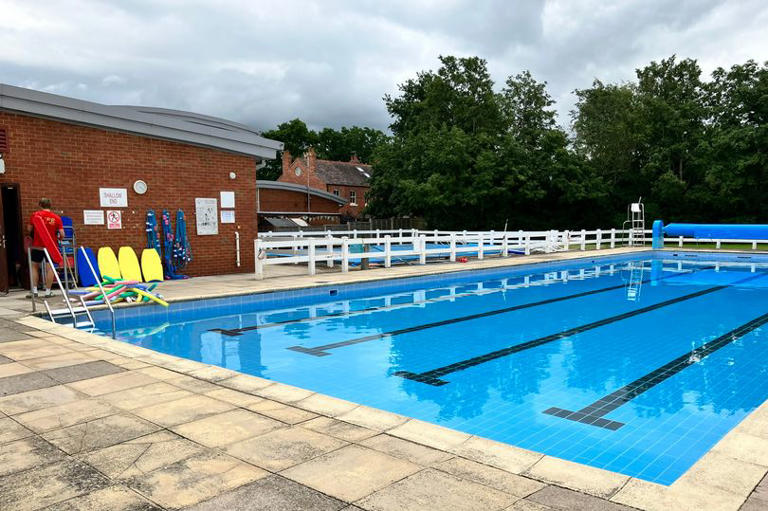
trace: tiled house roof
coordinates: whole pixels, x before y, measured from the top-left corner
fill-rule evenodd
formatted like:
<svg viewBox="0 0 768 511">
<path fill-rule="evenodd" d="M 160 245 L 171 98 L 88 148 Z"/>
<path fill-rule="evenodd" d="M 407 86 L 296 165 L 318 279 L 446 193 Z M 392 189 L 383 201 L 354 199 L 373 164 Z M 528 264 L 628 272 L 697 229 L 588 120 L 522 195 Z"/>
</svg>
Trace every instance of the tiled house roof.
<svg viewBox="0 0 768 511">
<path fill-rule="evenodd" d="M 316 173 L 319 178 L 329 185 L 362 186 L 369 186 L 369 182 L 372 172 L 372 166 L 356 162 L 342 162 L 317 159 L 316 163 Z"/>
</svg>

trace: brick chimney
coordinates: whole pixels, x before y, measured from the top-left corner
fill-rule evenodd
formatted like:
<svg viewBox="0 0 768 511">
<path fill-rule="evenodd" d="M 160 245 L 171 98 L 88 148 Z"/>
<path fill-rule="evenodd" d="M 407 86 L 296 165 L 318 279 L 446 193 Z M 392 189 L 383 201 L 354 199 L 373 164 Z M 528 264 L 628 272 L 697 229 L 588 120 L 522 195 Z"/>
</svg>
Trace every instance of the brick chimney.
<svg viewBox="0 0 768 511">
<path fill-rule="evenodd" d="M 353 152 L 350 159 L 350 163 L 352 163 L 359 164 L 360 162 L 356 153 Z"/>
<path fill-rule="evenodd" d="M 285 173 L 290 170 L 289 169 L 293 159 L 291 154 L 288 150 L 284 150 L 282 154 L 282 172 Z"/>
</svg>

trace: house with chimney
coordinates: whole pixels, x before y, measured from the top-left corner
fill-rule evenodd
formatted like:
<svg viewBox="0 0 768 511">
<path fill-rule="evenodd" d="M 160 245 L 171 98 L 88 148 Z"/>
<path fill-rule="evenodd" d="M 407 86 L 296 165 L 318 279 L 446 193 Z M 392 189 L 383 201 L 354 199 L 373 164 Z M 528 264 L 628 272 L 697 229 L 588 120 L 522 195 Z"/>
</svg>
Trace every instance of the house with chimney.
<svg viewBox="0 0 768 511">
<path fill-rule="evenodd" d="M 366 195 L 369 189 L 369 182 L 372 172 L 372 166 L 360 162 L 355 155 L 347 162 L 318 159 L 312 147 L 303 156 L 294 159 L 289 151 L 284 151 L 282 157 L 282 174 L 277 181 L 297 184 L 332 194 L 346 201 L 339 212 L 342 216 L 358 218 L 366 204 Z"/>
</svg>

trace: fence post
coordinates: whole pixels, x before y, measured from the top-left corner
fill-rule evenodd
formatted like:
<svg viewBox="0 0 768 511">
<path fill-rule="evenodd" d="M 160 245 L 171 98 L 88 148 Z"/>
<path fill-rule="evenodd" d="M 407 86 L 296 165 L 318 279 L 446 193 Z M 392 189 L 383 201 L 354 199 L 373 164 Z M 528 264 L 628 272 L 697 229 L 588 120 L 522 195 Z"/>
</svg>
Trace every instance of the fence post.
<svg viewBox="0 0 768 511">
<path fill-rule="evenodd" d="M 316 254 L 315 252 L 316 248 L 315 244 L 315 240 L 309 237 L 308 242 L 308 263 L 309 275 L 316 275 Z"/>
<path fill-rule="evenodd" d="M 326 246 L 328 254 L 327 267 L 329 268 L 333 268 L 334 266 L 334 262 L 333 245 L 332 236 L 330 233 L 327 235 L 328 241 L 327 246 Z"/>
<path fill-rule="evenodd" d="M 263 261 L 259 258 L 261 247 L 260 248 L 261 243 L 258 238 L 254 240 L 254 246 L 255 268 L 255 278 L 260 280 L 264 278 L 263 271 Z M 266 257 L 266 251 L 265 254 Z"/>
<path fill-rule="evenodd" d="M 385 235 L 384 239 L 385 257 L 385 268 L 391 268 L 391 240 L 390 235 Z"/>
<path fill-rule="evenodd" d="M 298 256 L 298 250 L 299 252 L 298 245 L 298 237 L 297 235 L 293 235 L 293 240 L 294 244 L 292 252 L 293 257 Z M 298 262 L 294 262 L 294 264 L 298 264 Z"/>
<path fill-rule="evenodd" d="M 531 251 L 530 242 L 530 234 L 526 233 L 524 237 L 524 251 L 525 255 L 530 255 Z"/>
<path fill-rule="evenodd" d="M 345 235 L 342 239 L 342 271 L 343 273 L 347 273 L 349 270 L 349 238 Z"/>
<path fill-rule="evenodd" d="M 354 229 L 353 232 L 353 238 L 356 239 L 358 238 L 357 231 L 357 229 Z"/>
<path fill-rule="evenodd" d="M 601 246 L 602 238 L 602 233 L 601 229 L 597 229 L 596 234 L 596 250 L 600 250 Z"/>
<path fill-rule="evenodd" d="M 753 241 L 752 244 L 752 250 L 757 250 L 757 241 Z"/>
<path fill-rule="evenodd" d="M 610 247 L 611 249 L 615 248 L 616 236 L 616 229 L 612 227 L 611 232 L 610 243 Z"/>
<path fill-rule="evenodd" d="M 679 247 L 682 248 L 683 246 L 683 236 L 679 236 Z"/>
<path fill-rule="evenodd" d="M 419 247 L 420 252 L 419 257 L 419 264 L 423 264 L 422 265 L 426 264 L 426 240 L 425 235 L 421 234 L 419 238 L 420 248 Z"/>
<path fill-rule="evenodd" d="M 453 232 L 450 236 L 450 254 L 449 259 L 452 263 L 456 261 L 456 236 Z"/>
<path fill-rule="evenodd" d="M 721 241 L 719 238 L 716 242 L 716 249 L 720 249 L 721 247 Z"/>
<path fill-rule="evenodd" d="M 586 248 L 586 230 L 582 228 L 581 233 L 581 237 L 580 250 L 585 252 Z"/>
<path fill-rule="evenodd" d="M 483 260 L 484 258 L 484 236 L 482 233 L 478 234 L 478 260 Z"/>
<path fill-rule="evenodd" d="M 565 230 L 563 236 L 565 251 L 569 251 L 570 249 L 570 232 L 569 230 Z"/>
<path fill-rule="evenodd" d="M 502 252 L 501 256 L 504 257 L 508 257 L 509 255 L 508 245 L 509 245 L 508 235 L 505 231 L 502 241 Z"/>
</svg>

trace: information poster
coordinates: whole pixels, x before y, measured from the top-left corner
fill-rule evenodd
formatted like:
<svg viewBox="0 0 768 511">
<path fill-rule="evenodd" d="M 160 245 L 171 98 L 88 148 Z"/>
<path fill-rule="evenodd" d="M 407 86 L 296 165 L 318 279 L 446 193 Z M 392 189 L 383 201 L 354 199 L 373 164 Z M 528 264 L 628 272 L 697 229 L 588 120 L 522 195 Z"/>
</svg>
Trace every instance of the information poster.
<svg viewBox="0 0 768 511">
<path fill-rule="evenodd" d="M 220 194 L 221 205 L 219 206 L 223 209 L 230 208 L 235 208 L 235 191 L 221 191 Z"/>
<path fill-rule="evenodd" d="M 234 210 L 221 210 L 221 223 L 224 224 L 231 224 L 235 223 L 235 214 Z"/>
<path fill-rule="evenodd" d="M 213 198 L 195 198 L 196 216 L 197 235 L 218 235 L 218 222 L 217 199 Z"/>
<path fill-rule="evenodd" d="M 122 229 L 122 225 L 121 210 L 108 210 L 106 214 L 107 218 L 107 229 Z"/>
<path fill-rule="evenodd" d="M 104 225 L 105 221 L 104 212 L 103 210 L 83 210 L 84 225 Z"/>
</svg>

